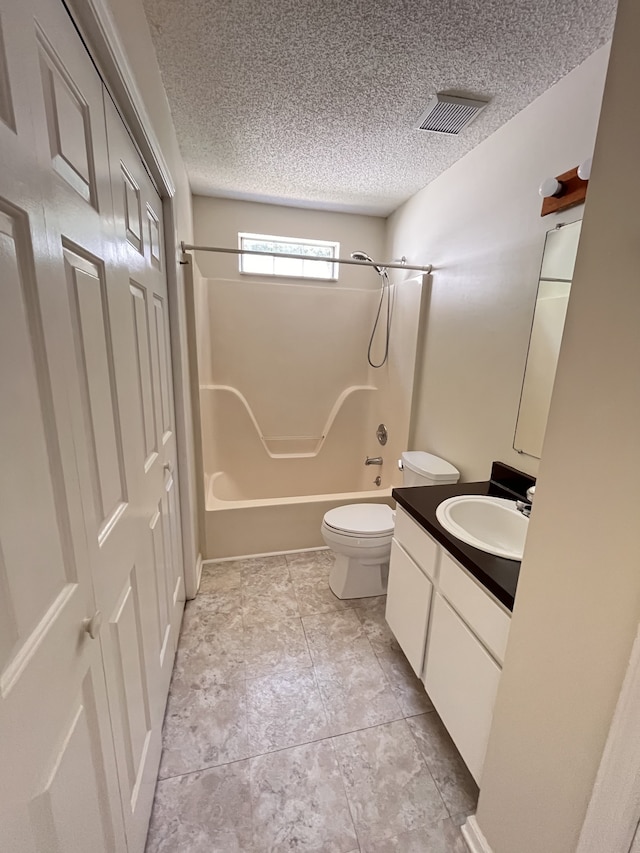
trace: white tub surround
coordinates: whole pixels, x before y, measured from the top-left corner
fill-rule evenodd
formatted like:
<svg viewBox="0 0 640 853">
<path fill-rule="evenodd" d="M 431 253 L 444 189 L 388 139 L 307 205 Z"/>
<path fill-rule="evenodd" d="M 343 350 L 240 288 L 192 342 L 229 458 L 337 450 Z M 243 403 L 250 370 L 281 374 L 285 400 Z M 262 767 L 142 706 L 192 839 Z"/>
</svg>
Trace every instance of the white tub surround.
<svg viewBox="0 0 640 853">
<path fill-rule="evenodd" d="M 389 501 L 390 489 L 401 481 L 395 462 L 407 447 L 423 283 L 423 276 L 400 270 L 390 271 L 393 311 L 389 357 L 383 368 L 373 370 L 367 362 L 367 348 L 380 296 L 380 277 L 368 267 L 343 265 L 336 282 L 239 274 L 237 256 L 195 252 L 202 276 L 193 284 L 203 475 L 204 556 L 210 558 L 321 545 L 320 526 L 325 511 L 346 502 Z M 219 245 L 237 245 L 238 231 L 340 241 L 342 257 L 364 248 L 374 257 L 382 257 L 384 220 L 375 218 L 198 197 L 194 204 L 196 244 L 210 245 L 213 232 Z M 375 438 L 378 424 L 385 423 L 390 438 L 383 448 Z M 379 363 L 385 337 L 379 332 L 374 341 L 373 360 Z M 382 467 L 365 467 L 365 457 L 382 455 Z"/>
</svg>

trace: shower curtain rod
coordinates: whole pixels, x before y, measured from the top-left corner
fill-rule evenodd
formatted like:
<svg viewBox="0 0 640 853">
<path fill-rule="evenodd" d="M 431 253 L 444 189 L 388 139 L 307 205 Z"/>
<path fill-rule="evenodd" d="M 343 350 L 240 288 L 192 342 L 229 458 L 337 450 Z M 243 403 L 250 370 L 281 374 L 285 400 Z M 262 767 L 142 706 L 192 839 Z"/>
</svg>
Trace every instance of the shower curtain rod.
<svg viewBox="0 0 640 853">
<path fill-rule="evenodd" d="M 354 265 L 361 265 L 372 267 L 372 262 L 332 257 L 325 258 L 296 254 L 262 251 L 236 249 L 220 247 L 202 246 L 187 244 L 182 240 L 181 245 L 182 252 L 195 251 L 215 252 L 239 255 L 254 255 L 298 259 L 302 258 L 312 261 Z M 431 264 L 424 266 L 420 266 L 393 262 L 389 263 L 376 262 L 377 266 L 389 269 L 413 270 L 431 274 L 433 268 Z"/>
</svg>

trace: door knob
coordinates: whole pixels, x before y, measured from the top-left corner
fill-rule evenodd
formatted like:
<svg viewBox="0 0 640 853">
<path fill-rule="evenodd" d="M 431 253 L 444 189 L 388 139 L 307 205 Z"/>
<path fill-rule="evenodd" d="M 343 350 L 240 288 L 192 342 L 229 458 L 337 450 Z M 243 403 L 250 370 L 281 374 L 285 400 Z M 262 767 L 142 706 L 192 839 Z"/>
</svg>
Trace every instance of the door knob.
<svg viewBox="0 0 640 853">
<path fill-rule="evenodd" d="M 86 633 L 93 639 L 97 638 L 102 624 L 102 613 L 98 609 L 91 618 L 87 618 L 83 620 L 83 626 Z"/>
</svg>

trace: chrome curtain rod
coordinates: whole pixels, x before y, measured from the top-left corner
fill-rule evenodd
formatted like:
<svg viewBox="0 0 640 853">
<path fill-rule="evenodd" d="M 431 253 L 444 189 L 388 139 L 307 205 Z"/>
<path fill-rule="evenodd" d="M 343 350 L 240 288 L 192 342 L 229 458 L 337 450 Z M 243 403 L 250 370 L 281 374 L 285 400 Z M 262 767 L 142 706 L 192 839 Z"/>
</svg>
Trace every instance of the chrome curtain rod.
<svg viewBox="0 0 640 853">
<path fill-rule="evenodd" d="M 191 245 L 181 241 L 181 252 L 194 251 L 202 251 L 241 255 L 254 255 L 298 259 L 303 258 L 311 261 L 336 263 L 372 267 L 372 262 L 332 257 L 326 258 L 296 254 L 237 249 L 218 247 Z M 431 264 L 424 266 L 420 266 L 398 263 L 385 263 L 376 261 L 376 266 L 393 269 L 413 270 L 431 274 L 433 268 Z"/>
</svg>

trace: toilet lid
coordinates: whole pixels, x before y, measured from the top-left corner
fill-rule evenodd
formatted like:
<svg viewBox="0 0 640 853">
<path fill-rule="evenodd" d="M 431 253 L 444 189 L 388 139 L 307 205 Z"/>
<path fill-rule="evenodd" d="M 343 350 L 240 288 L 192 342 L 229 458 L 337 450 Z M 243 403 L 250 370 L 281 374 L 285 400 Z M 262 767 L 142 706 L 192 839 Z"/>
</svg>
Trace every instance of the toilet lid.
<svg viewBox="0 0 640 853">
<path fill-rule="evenodd" d="M 378 535 L 392 533 L 394 528 L 394 521 L 391 508 L 384 504 L 355 504 L 342 506 L 328 511 L 324 518 L 326 524 L 334 529 L 348 533 L 364 535 Z"/>
</svg>

